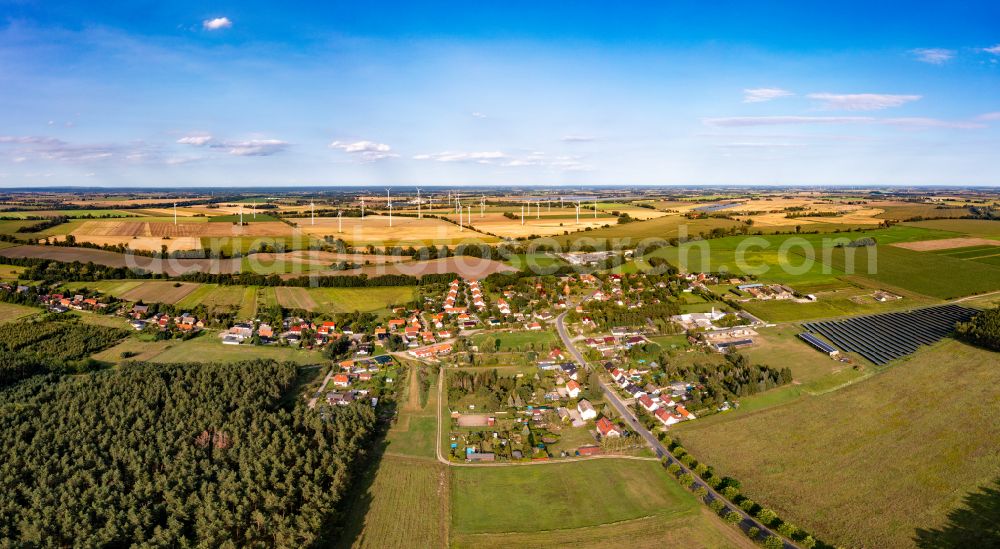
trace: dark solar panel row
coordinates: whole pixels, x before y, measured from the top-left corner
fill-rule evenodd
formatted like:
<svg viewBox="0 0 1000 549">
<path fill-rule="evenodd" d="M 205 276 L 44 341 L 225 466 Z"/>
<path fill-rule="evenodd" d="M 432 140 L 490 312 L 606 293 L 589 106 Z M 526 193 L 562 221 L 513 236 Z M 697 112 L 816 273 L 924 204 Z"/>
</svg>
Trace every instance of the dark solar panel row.
<svg viewBox="0 0 1000 549">
<path fill-rule="evenodd" d="M 936 342 L 951 333 L 956 322 L 967 321 L 977 311 L 954 304 L 950 304 L 902 312 L 884 313 L 839 320 L 805 323 L 804 327 L 809 331 L 822 335 L 845 351 L 855 352 L 876 364 L 882 364 L 915 352 L 919 346 Z"/>
<path fill-rule="evenodd" d="M 832 353 L 837 350 L 833 347 L 812 334 L 807 332 L 798 334 L 800 338 L 809 343 L 821 351 L 827 353 Z"/>
</svg>

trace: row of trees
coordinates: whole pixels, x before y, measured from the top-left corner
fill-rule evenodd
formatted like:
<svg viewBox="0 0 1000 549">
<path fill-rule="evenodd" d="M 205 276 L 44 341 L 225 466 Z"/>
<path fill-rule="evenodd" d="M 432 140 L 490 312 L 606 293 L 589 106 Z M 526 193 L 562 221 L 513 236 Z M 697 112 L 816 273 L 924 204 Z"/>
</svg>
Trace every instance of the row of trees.
<svg viewBox="0 0 1000 549">
<path fill-rule="evenodd" d="M 124 546 L 128 545 L 273 547 L 314 545 L 330 537 L 344 491 L 376 423 L 371 406 L 321 407 L 320 414 L 300 405 L 288 410 L 281 400 L 296 378 L 296 365 L 264 360 L 232 364 L 173 364 L 127 363 L 119 369 L 102 371 L 72 380 L 39 375 L 0 393 L 0 544 L 36 546 Z"/>
</svg>

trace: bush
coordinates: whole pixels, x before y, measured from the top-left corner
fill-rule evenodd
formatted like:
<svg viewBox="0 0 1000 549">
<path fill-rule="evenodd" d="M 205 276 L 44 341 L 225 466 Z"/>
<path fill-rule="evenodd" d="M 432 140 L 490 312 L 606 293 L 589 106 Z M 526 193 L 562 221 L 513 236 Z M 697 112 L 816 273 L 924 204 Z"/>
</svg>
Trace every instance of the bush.
<svg viewBox="0 0 1000 549">
<path fill-rule="evenodd" d="M 736 498 L 739 494 L 739 490 L 732 486 L 726 486 L 721 492 L 727 499 L 732 500 Z"/>
<path fill-rule="evenodd" d="M 748 498 L 744 498 L 739 504 L 739 505 L 743 510 L 751 513 L 756 505 L 754 501 Z"/>
<path fill-rule="evenodd" d="M 694 493 L 699 499 L 703 499 L 708 493 L 708 489 L 703 486 L 699 486 L 694 492 Z"/>
<path fill-rule="evenodd" d="M 764 525 L 769 526 L 778 518 L 777 514 L 772 510 L 768 508 L 762 508 L 757 512 L 756 516 Z"/>
<path fill-rule="evenodd" d="M 787 522 L 783 522 L 782 524 L 777 527 L 777 531 L 783 535 L 789 538 L 793 538 L 796 534 L 798 532 L 798 528 L 792 524 Z"/>
<path fill-rule="evenodd" d="M 709 504 L 710 508 L 717 513 L 721 513 L 726 507 L 726 504 L 720 499 L 713 499 Z"/>
<path fill-rule="evenodd" d="M 735 511 L 731 511 L 725 515 L 725 520 L 731 524 L 736 525 L 742 522 L 743 516 L 739 512 Z"/>
<path fill-rule="evenodd" d="M 767 549 L 784 549 L 784 541 L 779 537 L 774 535 L 770 535 L 764 540 L 763 546 Z"/>
<path fill-rule="evenodd" d="M 747 531 L 747 536 L 751 539 L 756 541 L 760 534 L 760 529 L 755 526 L 751 526 Z"/>
<path fill-rule="evenodd" d="M 668 472 L 675 476 L 681 471 L 681 469 L 680 465 L 676 463 L 671 463 L 667 468 Z"/>
</svg>

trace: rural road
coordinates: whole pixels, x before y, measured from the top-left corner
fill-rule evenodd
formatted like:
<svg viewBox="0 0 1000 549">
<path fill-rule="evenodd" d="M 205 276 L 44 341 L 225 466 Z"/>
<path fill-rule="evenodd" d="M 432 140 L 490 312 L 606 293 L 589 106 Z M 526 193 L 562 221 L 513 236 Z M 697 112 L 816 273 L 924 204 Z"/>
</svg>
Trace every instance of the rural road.
<svg viewBox="0 0 1000 549">
<path fill-rule="evenodd" d="M 717 492 L 684 464 L 674 458 L 658 439 L 638 421 L 613 388 L 609 387 L 603 376 L 599 376 L 602 389 L 605 397 L 633 431 L 644 438 L 659 458 L 666 458 L 668 463 L 676 463 L 680 468 L 682 472 L 691 474 L 697 486 L 703 487 L 707 490 L 709 502 L 717 499 L 725 503 L 729 510 L 738 512 L 744 518 L 740 525 L 745 529 L 756 526 L 764 536 L 773 535 L 782 538 L 787 549 L 798 549 L 798 545 L 762 524 L 755 518 Z M 584 369 L 591 370 L 590 366 L 574 344 L 565 326 L 565 317 L 567 313 L 563 312 L 556 319 L 556 325 L 559 335 L 567 349 Z"/>
</svg>

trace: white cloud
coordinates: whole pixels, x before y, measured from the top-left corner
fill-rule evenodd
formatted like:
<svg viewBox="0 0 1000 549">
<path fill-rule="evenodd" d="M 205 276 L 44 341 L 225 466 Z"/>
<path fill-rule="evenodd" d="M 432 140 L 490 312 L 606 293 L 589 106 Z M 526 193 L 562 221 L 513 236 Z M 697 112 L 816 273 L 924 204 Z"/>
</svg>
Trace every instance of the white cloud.
<svg viewBox="0 0 1000 549">
<path fill-rule="evenodd" d="M 359 156 L 366 160 L 372 161 L 399 156 L 391 152 L 391 147 L 386 144 L 363 140 L 364 141 L 350 142 L 334 141 L 328 147 L 338 149 L 350 154 L 354 154 Z"/>
<path fill-rule="evenodd" d="M 743 89 L 744 96 L 743 103 L 752 103 L 765 102 L 780 98 L 795 95 L 792 92 L 778 88 L 755 88 L 751 89 Z"/>
<path fill-rule="evenodd" d="M 218 144 L 210 145 L 214 148 L 221 149 L 225 149 L 228 154 L 239 156 L 268 156 L 280 153 L 288 148 L 290 144 L 284 141 L 273 139 L 252 139 L 244 141 L 229 141 Z"/>
<path fill-rule="evenodd" d="M 981 115 L 977 117 L 977 120 L 986 121 L 996 121 L 1000 120 L 1000 112 L 992 112 L 986 113 Z"/>
<path fill-rule="evenodd" d="M 449 163 L 471 163 L 504 167 L 524 167 L 535 166 L 564 171 L 588 171 L 594 168 L 581 162 L 579 156 L 550 156 L 543 152 L 538 151 L 517 155 L 512 155 L 499 151 L 466 152 L 446 151 L 440 153 L 415 155 L 413 159 Z"/>
<path fill-rule="evenodd" d="M 203 146 L 209 143 L 212 139 L 212 135 L 192 135 L 188 136 L 185 136 L 177 140 L 177 143 L 190 145 L 197 146 Z"/>
<path fill-rule="evenodd" d="M 921 99 L 920 95 L 863 94 L 843 94 L 821 93 L 813 93 L 808 95 L 809 98 L 823 101 L 823 109 L 834 110 L 865 111 L 884 109 L 901 106 L 907 103 Z"/>
<path fill-rule="evenodd" d="M 998 44 L 993 46 L 985 48 L 981 48 L 983 52 L 988 53 L 995 55 L 1000 55 L 1000 44 Z"/>
<path fill-rule="evenodd" d="M 471 115 L 475 118 L 483 119 L 487 118 L 487 115 L 481 112 L 477 111 L 476 112 L 472 112 Z"/>
<path fill-rule="evenodd" d="M 430 160 L 438 162 L 472 162 L 486 164 L 498 163 L 498 161 L 508 158 L 503 152 L 497 151 L 473 152 L 464 152 L 446 151 L 440 153 L 415 155 L 413 158 L 417 160 Z"/>
<path fill-rule="evenodd" d="M 957 51 L 948 49 L 936 48 L 922 48 L 911 50 L 911 53 L 916 56 L 916 60 L 931 64 L 940 65 L 949 61 L 955 57 Z"/>
<path fill-rule="evenodd" d="M 930 118 L 918 117 L 881 118 L 862 116 L 763 116 L 759 117 L 731 117 L 709 118 L 703 119 L 703 123 L 710 126 L 731 127 L 771 126 L 786 125 L 828 125 L 863 124 L 918 128 L 946 128 L 967 129 L 984 128 L 984 124 L 971 121 L 953 121 Z"/>
<path fill-rule="evenodd" d="M 561 138 L 561 141 L 573 143 L 574 142 L 592 142 L 597 138 L 587 135 L 566 135 Z"/>
<path fill-rule="evenodd" d="M 232 21 L 226 17 L 217 17 L 219 18 L 207 19 L 203 21 L 203 28 L 206 30 L 217 30 L 224 29 L 232 27 Z"/>
</svg>

